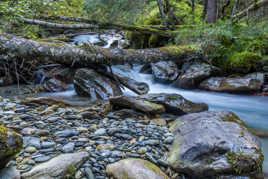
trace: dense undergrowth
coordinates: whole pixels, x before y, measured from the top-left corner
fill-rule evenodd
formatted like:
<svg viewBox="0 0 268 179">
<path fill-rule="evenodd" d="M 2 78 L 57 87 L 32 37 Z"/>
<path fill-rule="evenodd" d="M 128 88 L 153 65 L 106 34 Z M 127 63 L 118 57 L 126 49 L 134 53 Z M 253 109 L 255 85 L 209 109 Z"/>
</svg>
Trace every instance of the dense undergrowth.
<svg viewBox="0 0 268 179">
<path fill-rule="evenodd" d="M 43 28 L 36 26 L 25 24 L 20 21 L 19 17 L 36 18 L 40 16 L 46 15 L 51 16 L 60 16 L 83 17 L 87 17 L 87 13 L 82 10 L 84 5 L 84 1 L 74 0 L 61 0 L 57 1 L 51 0 L 15 0 L 11 1 L 0 1 L 0 31 L 4 31 L 12 33 L 16 33 L 28 38 L 36 39 L 43 35 L 47 33 Z"/>
<path fill-rule="evenodd" d="M 255 24 L 254 21 L 247 23 L 243 22 L 236 24 L 232 24 L 229 18 L 223 18 L 216 23 L 218 24 L 209 25 L 202 19 L 203 1 L 196 1 L 194 11 L 192 11 L 191 0 L 169 0 L 169 7 L 164 7 L 166 11 L 166 16 L 170 30 L 174 30 L 178 31 L 177 35 L 168 38 L 153 34 L 154 35 L 143 34 L 135 32 L 127 32 L 126 38 L 131 41 L 131 48 L 147 48 L 174 45 L 191 46 L 196 48 L 205 56 L 205 60 L 213 65 L 219 67 L 224 74 L 235 73 L 247 73 L 261 70 L 264 66 L 268 66 L 268 27 L 267 23 L 261 23 Z M 97 20 L 103 22 L 111 22 L 121 24 L 129 24 L 139 26 L 153 26 L 156 28 L 162 28 L 162 22 L 156 0 L 135 0 L 131 1 L 125 0 L 113 0 L 109 1 L 103 0 L 96 1 L 92 0 L 81 1 L 77 0 L 62 0 L 58 1 L 50 0 L 16 0 L 12 1 L 1 1 L 0 4 L 0 26 L 5 31 L 18 34 L 28 38 L 37 39 L 48 32 L 42 28 L 37 26 L 27 25 L 20 22 L 18 17 L 22 16 L 32 18 L 44 15 L 55 16 L 61 16 L 82 17 Z M 232 5 L 226 9 L 225 13 L 230 14 L 232 9 Z"/>
</svg>

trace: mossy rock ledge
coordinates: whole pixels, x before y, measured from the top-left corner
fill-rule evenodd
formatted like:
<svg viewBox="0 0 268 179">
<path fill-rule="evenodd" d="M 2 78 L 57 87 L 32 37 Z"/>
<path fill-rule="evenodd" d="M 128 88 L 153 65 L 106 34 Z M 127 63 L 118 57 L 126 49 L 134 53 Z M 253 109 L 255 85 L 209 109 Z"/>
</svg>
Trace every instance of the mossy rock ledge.
<svg viewBox="0 0 268 179">
<path fill-rule="evenodd" d="M 22 149 L 23 145 L 23 140 L 21 136 L 15 132 L 6 128 L 7 127 L 1 126 L 0 127 L 0 144 L 1 142 L 0 149 L 0 169 L 3 169 L 10 160 Z"/>
<path fill-rule="evenodd" d="M 253 135 L 246 126 L 234 113 L 226 111 L 208 111 L 206 112 L 188 114 L 178 118 L 173 123 L 170 128 L 175 138 L 168 154 L 167 162 L 176 171 L 195 178 L 216 178 L 220 176 L 245 176 L 254 177 L 262 173 L 263 155 L 261 149 L 261 144 L 257 136 Z"/>
</svg>

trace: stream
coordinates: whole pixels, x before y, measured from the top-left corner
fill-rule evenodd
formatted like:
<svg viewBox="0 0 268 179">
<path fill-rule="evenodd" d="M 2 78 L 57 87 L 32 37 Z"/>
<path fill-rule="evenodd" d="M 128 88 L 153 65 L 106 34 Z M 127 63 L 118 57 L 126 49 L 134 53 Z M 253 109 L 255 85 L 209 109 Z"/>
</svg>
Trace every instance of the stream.
<svg viewBox="0 0 268 179">
<path fill-rule="evenodd" d="M 169 84 L 163 84 L 155 82 L 152 75 L 139 73 L 141 65 L 135 65 L 132 70 L 121 66 L 117 66 L 113 67 L 113 71 L 123 74 L 140 82 L 144 82 L 148 84 L 150 88 L 149 93 L 176 93 L 181 95 L 191 101 L 196 102 L 201 102 L 205 103 L 209 105 L 209 110 L 226 110 L 231 111 L 238 115 L 249 127 L 255 129 L 268 131 L 268 97 L 260 96 L 237 95 L 224 93 L 209 92 L 205 91 L 197 90 L 185 90 L 176 88 Z M 109 48 L 116 40 L 118 45 L 123 41 L 121 36 L 116 35 L 112 34 L 106 35 L 102 35 L 102 40 L 97 39 L 101 36 L 91 33 L 87 35 L 81 35 L 74 37 L 73 45 L 77 44 L 86 43 L 94 44 L 98 43 L 104 39 L 107 43 L 102 43 L 101 47 Z M 88 99 L 77 96 L 77 95 L 72 85 L 68 91 L 53 93 L 42 93 L 38 96 L 51 96 L 79 102 L 86 101 L 86 103 Z M 263 171 L 268 174 L 268 138 L 262 138 L 262 149 L 265 159 L 263 165 Z M 123 93 L 130 96 L 136 96 L 135 93 L 125 88 Z"/>
<path fill-rule="evenodd" d="M 233 112 L 239 116 L 250 128 L 262 130 L 268 130 L 268 97 L 258 96 L 236 95 L 224 93 L 209 92 L 198 90 L 185 90 L 176 88 L 171 85 L 162 84 L 154 82 L 152 75 L 138 73 L 141 66 L 135 66 L 133 70 L 130 72 L 121 68 L 113 68 L 113 70 L 119 70 L 118 72 L 122 73 L 138 81 L 147 83 L 149 85 L 150 89 L 149 93 L 175 93 L 179 94 L 192 101 L 197 102 L 203 102 L 209 105 L 209 110 L 228 110 Z M 97 34 L 90 34 L 88 35 L 82 35 L 74 37 L 74 41 L 78 43 L 84 43 L 88 42 L 94 44 L 100 41 Z M 263 165 L 263 171 L 268 174 L 268 138 L 262 138 L 262 149 L 265 159 Z M 117 40 L 120 41 L 124 41 L 117 35 L 104 35 L 102 39 L 106 39 L 107 43 L 101 47 L 109 48 L 112 43 Z M 62 93 L 55 94 L 53 95 L 75 97 L 76 95 L 75 90 L 72 90 Z M 136 94 L 129 90 L 125 88 L 124 93 L 131 96 L 135 96 Z"/>
</svg>

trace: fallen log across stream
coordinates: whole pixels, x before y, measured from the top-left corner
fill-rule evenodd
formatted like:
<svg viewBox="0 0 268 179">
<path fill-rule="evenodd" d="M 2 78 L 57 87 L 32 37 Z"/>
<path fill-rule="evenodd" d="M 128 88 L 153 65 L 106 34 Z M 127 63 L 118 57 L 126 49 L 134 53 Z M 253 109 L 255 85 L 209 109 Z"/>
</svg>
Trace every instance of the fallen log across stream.
<svg viewBox="0 0 268 179">
<path fill-rule="evenodd" d="M 64 43 L 58 43 L 40 42 L 23 38 L 8 34 L 0 34 L 0 64 L 2 60 L 3 61 L 23 60 L 25 61 L 38 60 L 40 64 L 55 63 L 61 64 L 65 66 L 72 67 L 89 67 L 93 64 L 97 64 L 112 65 L 128 63 L 148 63 L 155 62 L 163 60 L 170 60 L 174 61 L 178 64 L 181 64 L 194 58 L 202 58 L 195 46 L 173 46 L 157 48 L 147 49 L 106 49 L 99 47 L 90 45 L 74 46 Z"/>
</svg>

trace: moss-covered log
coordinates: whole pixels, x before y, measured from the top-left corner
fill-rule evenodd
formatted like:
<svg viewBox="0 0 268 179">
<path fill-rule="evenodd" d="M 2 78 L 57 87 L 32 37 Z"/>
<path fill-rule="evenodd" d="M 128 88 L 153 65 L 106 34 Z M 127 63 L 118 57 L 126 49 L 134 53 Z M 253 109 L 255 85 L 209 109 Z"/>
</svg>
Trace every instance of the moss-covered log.
<svg viewBox="0 0 268 179">
<path fill-rule="evenodd" d="M 80 22 L 86 23 L 88 24 L 64 24 L 48 22 L 40 20 L 24 18 L 21 18 L 21 20 L 28 24 L 37 25 L 49 28 L 66 29 L 109 29 L 122 30 L 133 31 L 142 33 L 147 34 L 156 34 L 162 36 L 168 37 L 172 37 L 173 35 L 179 33 L 176 31 L 164 30 L 160 28 L 153 28 L 140 26 L 136 26 L 119 24 L 114 24 L 102 22 L 86 20 L 87 19 L 74 18 L 70 18 L 71 21 L 76 21 L 76 20 Z M 62 18 L 67 20 L 69 18 L 65 17 L 67 18 L 62 17 Z"/>
<path fill-rule="evenodd" d="M 258 1 L 257 1 L 252 4 L 247 8 L 238 13 L 231 18 L 233 18 L 233 22 L 238 22 L 241 18 L 245 17 L 248 13 L 249 12 L 251 11 L 255 11 L 262 7 L 267 6 L 268 6 L 268 0 L 260 0 Z"/>
<path fill-rule="evenodd" d="M 37 60 L 41 63 L 45 64 L 51 62 L 73 67 L 89 67 L 93 64 L 103 64 L 110 65 L 139 62 L 144 63 L 152 62 L 156 62 L 162 60 L 172 60 L 179 64 L 181 64 L 190 59 L 200 57 L 195 46 L 174 46 L 150 49 L 141 49 L 137 50 L 129 49 L 104 49 L 99 47 L 86 45 L 80 46 L 79 47 L 70 45 L 65 43 L 56 43 L 40 42 L 32 40 L 21 38 L 13 35 L 7 34 L 0 34 L 0 64 L 3 60 L 5 61 L 17 59 L 22 59 L 25 61 Z"/>
</svg>

